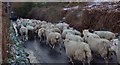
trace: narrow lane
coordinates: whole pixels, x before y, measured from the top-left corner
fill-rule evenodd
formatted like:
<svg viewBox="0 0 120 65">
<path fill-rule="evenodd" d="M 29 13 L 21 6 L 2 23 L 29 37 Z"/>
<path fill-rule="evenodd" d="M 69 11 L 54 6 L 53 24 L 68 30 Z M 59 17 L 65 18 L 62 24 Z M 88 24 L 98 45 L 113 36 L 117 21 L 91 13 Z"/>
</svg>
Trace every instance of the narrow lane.
<svg viewBox="0 0 120 65">
<path fill-rule="evenodd" d="M 28 49 L 32 50 L 34 53 L 34 54 L 39 62 L 40 63 L 64 63 L 68 62 L 68 60 L 64 50 L 62 48 L 62 53 L 60 53 L 58 48 L 52 49 L 47 45 L 46 46 L 45 42 L 40 43 L 38 40 L 33 40 L 35 41 L 29 41 L 25 43 L 25 47 Z"/>
</svg>

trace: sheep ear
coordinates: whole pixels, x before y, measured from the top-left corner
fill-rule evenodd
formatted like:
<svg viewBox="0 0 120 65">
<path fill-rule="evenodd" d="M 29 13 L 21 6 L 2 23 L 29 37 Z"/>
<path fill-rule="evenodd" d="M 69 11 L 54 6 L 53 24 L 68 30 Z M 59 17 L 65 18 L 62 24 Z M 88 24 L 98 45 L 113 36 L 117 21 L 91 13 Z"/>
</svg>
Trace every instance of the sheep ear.
<svg viewBox="0 0 120 65">
<path fill-rule="evenodd" d="M 56 38 L 59 38 L 57 35 Z"/>
<path fill-rule="evenodd" d="M 62 41 L 65 41 L 63 42 L 67 41 L 68 43 L 69 39 L 66 39 Z"/>
</svg>

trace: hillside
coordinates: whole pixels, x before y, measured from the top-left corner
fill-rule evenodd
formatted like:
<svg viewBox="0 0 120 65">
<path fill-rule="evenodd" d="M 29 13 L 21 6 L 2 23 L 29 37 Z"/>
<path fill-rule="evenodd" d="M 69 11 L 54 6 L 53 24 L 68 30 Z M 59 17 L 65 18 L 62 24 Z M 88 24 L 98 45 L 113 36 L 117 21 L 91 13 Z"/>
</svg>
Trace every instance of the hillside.
<svg viewBox="0 0 120 65">
<path fill-rule="evenodd" d="M 53 23 L 61 21 L 64 16 L 65 18 L 67 23 L 68 23 L 75 28 L 81 31 L 82 30 L 86 28 L 97 30 L 106 29 L 104 30 L 109 30 L 115 32 L 120 32 L 120 28 L 119 30 L 120 24 L 120 2 L 115 3 L 113 2 L 105 2 L 94 4 L 96 3 L 91 2 L 89 3 L 85 2 L 82 2 L 78 3 L 48 3 L 43 5 L 39 5 L 42 3 L 38 3 L 37 6 L 38 7 L 34 7 L 27 13 L 26 18 L 30 18 L 35 19 L 45 20 Z M 15 6 L 17 7 L 12 9 L 15 9 L 19 6 Z"/>
</svg>

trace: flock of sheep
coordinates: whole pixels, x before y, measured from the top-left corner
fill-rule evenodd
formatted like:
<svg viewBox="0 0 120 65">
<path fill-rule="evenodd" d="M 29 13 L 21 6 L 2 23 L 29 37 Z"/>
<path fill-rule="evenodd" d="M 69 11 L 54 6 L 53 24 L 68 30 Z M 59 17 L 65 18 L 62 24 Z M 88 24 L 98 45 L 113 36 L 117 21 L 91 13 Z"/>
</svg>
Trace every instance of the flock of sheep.
<svg viewBox="0 0 120 65">
<path fill-rule="evenodd" d="M 87 29 L 83 30 L 82 33 L 71 27 L 66 23 L 65 22 L 59 23 L 55 23 L 53 24 L 49 22 L 37 20 L 31 19 L 21 19 L 23 18 L 19 19 L 13 23 L 15 31 L 17 36 L 19 35 L 24 39 L 22 40 L 26 41 L 30 38 L 29 37 L 39 38 L 40 41 L 44 40 L 46 41 L 46 45 L 48 45 L 52 48 L 54 49 L 56 45 L 59 45 L 60 50 L 59 50 L 61 53 L 61 46 L 63 43 L 66 51 L 66 54 L 69 59 L 70 62 L 73 63 L 73 59 L 77 60 L 82 61 L 83 65 L 85 65 L 85 63 L 86 61 L 89 65 L 92 60 L 93 59 L 92 54 L 93 53 L 99 54 L 103 59 L 104 57 L 105 62 L 108 63 L 108 61 L 111 57 L 111 52 L 115 52 L 116 54 L 118 63 L 120 63 L 120 55 L 118 51 L 118 47 L 120 43 L 120 39 L 119 35 L 117 38 L 116 36 L 113 32 L 107 31 L 91 31 Z"/>
</svg>

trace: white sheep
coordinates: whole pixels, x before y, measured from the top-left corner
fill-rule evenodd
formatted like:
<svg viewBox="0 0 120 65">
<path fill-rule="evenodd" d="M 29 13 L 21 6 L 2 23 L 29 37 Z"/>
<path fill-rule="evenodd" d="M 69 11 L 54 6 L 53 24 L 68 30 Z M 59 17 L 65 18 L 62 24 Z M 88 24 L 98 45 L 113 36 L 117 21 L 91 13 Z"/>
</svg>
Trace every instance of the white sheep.
<svg viewBox="0 0 120 65">
<path fill-rule="evenodd" d="M 81 33 L 79 31 L 71 29 L 64 29 L 62 33 L 62 37 L 64 40 L 67 33 L 72 33 L 72 34 L 81 36 Z"/>
<path fill-rule="evenodd" d="M 28 21 L 27 19 L 20 19 L 21 23 L 19 23 L 25 26 L 27 25 Z"/>
<path fill-rule="evenodd" d="M 47 28 L 47 24 L 43 24 L 42 23 L 41 28 Z"/>
<path fill-rule="evenodd" d="M 35 23 L 39 24 L 43 24 L 41 23 L 42 21 L 41 20 L 37 20 L 38 21 Z"/>
<path fill-rule="evenodd" d="M 83 30 L 83 32 L 84 38 L 83 38 L 85 41 L 86 42 L 88 41 L 86 39 L 88 38 L 85 36 L 92 36 L 92 37 L 100 39 L 100 37 L 96 34 L 90 33 L 89 30 Z"/>
<path fill-rule="evenodd" d="M 109 31 L 94 31 L 95 34 L 99 35 L 100 38 L 104 38 L 110 40 L 114 39 L 115 38 L 115 34 Z"/>
<path fill-rule="evenodd" d="M 55 32 L 61 33 L 61 30 L 58 28 L 51 28 L 50 31 Z"/>
<path fill-rule="evenodd" d="M 24 41 L 28 40 L 28 29 L 22 25 L 21 26 L 21 27 L 19 31 L 20 31 L 21 36 L 22 36 Z M 25 38 L 25 39 L 24 40 L 24 38 Z"/>
<path fill-rule="evenodd" d="M 64 28 L 65 29 L 66 29 L 70 26 L 68 24 L 64 22 L 65 23 L 59 23 L 55 25 L 55 26 L 61 30 L 62 32 Z"/>
<path fill-rule="evenodd" d="M 89 60 L 88 61 L 89 64 L 92 58 L 91 51 L 88 44 L 83 42 L 72 41 L 67 39 L 65 39 L 64 42 L 65 47 L 67 56 L 68 56 L 69 60 L 69 61 L 73 63 L 72 59 L 78 60 L 83 62 L 83 65 L 86 60 L 85 59 Z M 86 59 L 86 57 L 87 57 L 87 58 Z"/>
<path fill-rule="evenodd" d="M 74 34 L 72 30 L 68 29 L 64 29 L 66 30 L 63 30 L 62 34 L 62 38 L 65 39 L 67 33 L 73 33 Z"/>
<path fill-rule="evenodd" d="M 112 39 L 111 42 L 112 42 L 111 49 L 117 53 L 118 48 L 118 44 L 119 40 L 117 39 Z"/>
<path fill-rule="evenodd" d="M 66 35 L 65 39 L 69 39 L 70 40 L 79 42 L 83 42 L 83 38 L 77 35 L 75 35 L 71 33 L 68 32 Z"/>
<path fill-rule="evenodd" d="M 48 24 L 47 22 L 47 26 L 46 24 L 47 28 L 51 29 L 49 28 L 54 28 L 54 24 L 53 24 L 49 22 Z"/>
<path fill-rule="evenodd" d="M 83 35 L 89 35 L 94 37 L 95 38 L 101 38 L 96 34 L 90 33 L 89 30 L 83 30 Z"/>
<path fill-rule="evenodd" d="M 75 35 L 77 35 L 81 36 L 81 32 L 78 32 L 80 31 L 73 29 L 75 30 L 73 30 Z"/>
<path fill-rule="evenodd" d="M 44 24 L 47 24 L 47 21 L 43 21 L 40 23 Z"/>
<path fill-rule="evenodd" d="M 36 30 L 41 28 L 41 24 L 37 24 L 34 28 Z"/>
<path fill-rule="evenodd" d="M 111 42 L 113 43 L 111 49 L 112 47 L 113 52 L 114 50 L 117 56 L 117 60 L 120 65 L 120 53 L 119 49 L 120 45 L 120 40 L 118 39 L 113 39 Z"/>
<path fill-rule="evenodd" d="M 108 59 L 107 61 L 108 57 L 107 54 L 108 56 L 109 52 L 113 51 L 111 49 L 111 42 L 110 41 L 106 39 L 102 39 L 96 38 L 90 35 L 86 35 L 88 36 L 84 36 L 88 38 L 86 38 L 88 44 L 89 44 L 91 51 L 96 52 L 101 55 L 102 58 L 104 58 L 106 63 L 108 63 Z"/>
<path fill-rule="evenodd" d="M 28 39 L 29 39 L 33 40 L 31 39 L 35 38 L 35 30 L 33 26 L 29 25 L 26 26 L 26 27 L 28 30 Z"/>
<path fill-rule="evenodd" d="M 28 25 L 25 27 L 29 30 L 34 30 L 34 27 L 29 25 Z"/>
<path fill-rule="evenodd" d="M 38 31 L 38 36 L 40 39 L 41 42 L 43 38 L 43 40 L 44 40 L 46 36 L 46 29 L 44 28 L 40 28 Z"/>
<path fill-rule="evenodd" d="M 49 46 L 53 48 L 55 47 L 55 44 L 59 44 L 60 48 L 60 52 L 61 50 L 61 45 L 60 47 L 61 43 L 62 38 L 61 40 L 61 34 L 57 32 L 51 32 L 45 37 L 47 38 L 46 43 L 47 44 L 51 45 Z"/>
<path fill-rule="evenodd" d="M 117 59 L 117 60 L 120 65 L 120 49 L 119 51 L 120 47 L 120 37 L 119 35 L 118 42 L 118 48 Z"/>
<path fill-rule="evenodd" d="M 17 26 L 14 22 L 13 24 L 13 27 L 15 31 L 16 36 L 18 36 L 18 33 Z"/>
</svg>

